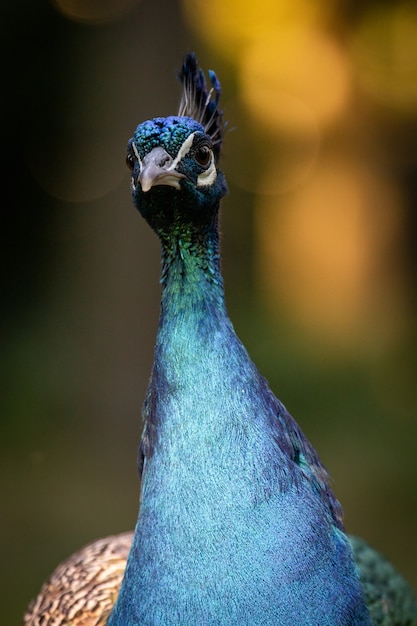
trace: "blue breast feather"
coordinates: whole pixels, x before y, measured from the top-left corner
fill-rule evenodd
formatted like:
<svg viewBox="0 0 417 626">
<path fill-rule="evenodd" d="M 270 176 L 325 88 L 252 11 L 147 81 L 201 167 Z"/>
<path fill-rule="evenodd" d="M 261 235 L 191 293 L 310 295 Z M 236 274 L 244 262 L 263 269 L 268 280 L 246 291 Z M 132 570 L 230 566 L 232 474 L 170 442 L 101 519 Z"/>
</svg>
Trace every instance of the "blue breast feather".
<svg viewBox="0 0 417 626">
<path fill-rule="evenodd" d="M 153 373 L 145 408 L 146 427 L 142 444 L 145 450 L 141 507 L 130 559 L 117 605 L 117 616 L 108 624 L 187 624 L 198 623 L 222 625 L 243 624 L 322 624 L 338 626 L 369 623 L 364 606 L 350 546 L 341 526 L 339 506 L 328 486 L 327 476 L 314 450 L 283 406 L 272 393 L 237 338 L 223 309 L 216 302 L 180 312 L 174 317 L 166 310 L 159 329 Z"/>
</svg>

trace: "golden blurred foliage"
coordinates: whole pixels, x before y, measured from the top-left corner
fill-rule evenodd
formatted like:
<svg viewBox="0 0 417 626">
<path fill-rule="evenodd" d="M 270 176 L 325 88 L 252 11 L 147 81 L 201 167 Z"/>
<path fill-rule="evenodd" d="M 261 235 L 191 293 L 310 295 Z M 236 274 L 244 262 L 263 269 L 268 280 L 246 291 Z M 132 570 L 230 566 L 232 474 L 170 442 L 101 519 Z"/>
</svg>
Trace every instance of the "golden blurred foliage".
<svg viewBox="0 0 417 626">
<path fill-rule="evenodd" d="M 213 51 L 234 67 L 237 78 L 237 92 L 226 117 L 234 124 L 233 111 L 237 114 L 239 139 L 231 136 L 230 180 L 254 194 L 256 274 L 262 297 L 270 311 L 283 311 L 295 326 L 328 339 L 330 343 L 355 347 L 370 336 L 383 343 L 395 338 L 407 322 L 406 292 L 407 276 L 403 255 L 405 236 L 405 201 L 394 177 L 387 179 L 384 163 L 384 128 L 378 126 L 376 107 L 387 106 L 417 114 L 417 8 L 409 2 L 364 6 L 350 23 L 343 23 L 343 15 L 331 2 L 311 3 L 302 0 L 214 1 L 183 0 L 184 13 L 191 26 Z"/>
<path fill-rule="evenodd" d="M 368 333 L 369 341 L 380 341 L 401 313 L 404 303 L 401 294 L 402 285 L 398 278 L 403 269 L 401 262 L 401 242 L 404 229 L 404 216 L 400 209 L 401 199 L 394 183 L 380 180 L 364 168 L 353 165 L 348 167 L 343 160 L 328 159 L 320 162 L 314 177 L 283 202 L 282 210 L 276 211 L 276 198 L 265 196 L 258 201 L 255 214 L 258 255 L 258 273 L 262 288 L 274 307 L 278 298 L 302 327 L 316 330 L 339 345 Z M 274 178 L 274 171 L 272 166 L 265 176 Z"/>
<path fill-rule="evenodd" d="M 281 36 L 290 27 L 295 23 L 311 24 L 321 15 L 325 8 L 305 0 L 263 0 L 256 2 L 233 0 L 226 2 L 219 0 L 183 0 L 184 14 L 191 26 L 208 45 L 233 63 L 239 63 L 241 54 L 245 52 L 248 46 L 259 42 L 271 35 Z"/>
<path fill-rule="evenodd" d="M 242 98 L 251 114 L 257 117 L 270 130 L 304 132 L 306 109 L 321 124 L 329 123 L 342 113 L 348 102 L 351 80 L 350 66 L 348 58 L 336 41 L 317 29 L 298 27 L 285 32 L 279 37 L 274 32 L 256 42 L 247 50 L 240 63 L 240 79 Z"/>
</svg>

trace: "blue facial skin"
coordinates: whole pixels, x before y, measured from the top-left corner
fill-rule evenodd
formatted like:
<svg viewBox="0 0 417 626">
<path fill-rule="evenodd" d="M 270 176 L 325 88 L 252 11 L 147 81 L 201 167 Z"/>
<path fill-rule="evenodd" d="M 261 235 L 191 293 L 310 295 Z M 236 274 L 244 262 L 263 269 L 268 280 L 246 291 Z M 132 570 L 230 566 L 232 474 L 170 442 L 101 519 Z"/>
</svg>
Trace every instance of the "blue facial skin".
<svg viewBox="0 0 417 626">
<path fill-rule="evenodd" d="M 329 486 L 329 478 L 314 449 L 280 401 L 272 393 L 236 335 L 226 310 L 219 256 L 218 212 L 220 200 L 227 190 L 223 175 L 219 171 L 212 185 L 197 187 L 197 179 L 203 168 L 195 161 L 192 148 L 177 167 L 184 176 L 178 189 L 171 186 L 156 186 L 144 193 L 138 181 L 132 193 L 135 205 L 159 236 L 162 249 L 162 303 L 152 373 L 143 410 L 145 425 L 140 447 L 139 468 L 142 474 L 141 504 L 133 542 L 119 596 L 107 626 L 176 626 L 180 625 L 235 626 L 370 626 L 349 541 L 343 530 L 341 509 Z M 200 124 L 185 116 L 153 119 L 138 126 L 132 140 L 142 160 L 156 146 L 162 146 L 174 159 L 189 134 L 196 132 L 194 147 L 200 141 L 211 141 Z M 140 165 L 136 162 L 131 176 L 137 181 Z"/>
</svg>

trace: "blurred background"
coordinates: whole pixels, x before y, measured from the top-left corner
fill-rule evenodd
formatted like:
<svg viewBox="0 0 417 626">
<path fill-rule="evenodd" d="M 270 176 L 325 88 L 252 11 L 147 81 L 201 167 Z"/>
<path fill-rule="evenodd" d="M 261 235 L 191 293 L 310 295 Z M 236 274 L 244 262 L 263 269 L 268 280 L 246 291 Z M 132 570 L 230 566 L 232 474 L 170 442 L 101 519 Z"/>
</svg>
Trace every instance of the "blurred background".
<svg viewBox="0 0 417 626">
<path fill-rule="evenodd" d="M 5 1 L 2 14 L 2 158 L 3 162 L 1 254 L 3 292 L 0 492 L 2 624 L 17 626 L 28 602 L 59 561 L 90 540 L 134 527 L 138 508 L 137 447 L 141 431 L 140 410 L 150 370 L 159 309 L 159 244 L 131 204 L 125 146 L 136 125 L 147 118 L 176 113 L 180 91 L 175 77 L 185 52 L 195 50 L 204 69 L 214 68 L 222 80 L 225 117 L 229 122 L 222 163 L 231 189 L 222 211 L 223 255 L 228 307 L 237 331 L 264 375 L 314 443 L 334 479 L 334 490 L 344 506 L 347 528 L 386 553 L 417 588 L 417 502 L 416 491 L 417 383 L 417 251 L 417 5 L 412 2 L 275 0 L 180 0 L 37 0 Z"/>
</svg>

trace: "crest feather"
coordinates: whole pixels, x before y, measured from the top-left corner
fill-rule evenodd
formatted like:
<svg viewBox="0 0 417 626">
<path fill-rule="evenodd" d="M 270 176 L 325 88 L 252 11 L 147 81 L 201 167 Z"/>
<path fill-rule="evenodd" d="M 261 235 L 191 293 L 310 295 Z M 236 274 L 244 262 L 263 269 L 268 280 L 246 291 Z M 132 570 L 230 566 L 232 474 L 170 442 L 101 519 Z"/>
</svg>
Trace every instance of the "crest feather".
<svg viewBox="0 0 417 626">
<path fill-rule="evenodd" d="M 211 138 L 213 146 L 213 150 L 216 160 L 218 160 L 223 139 L 225 126 L 222 120 L 223 111 L 219 109 L 219 101 L 221 93 L 221 85 L 214 71 L 209 70 L 208 73 L 211 85 L 210 90 L 208 91 L 205 77 L 202 69 L 198 68 L 197 59 L 193 53 L 188 53 L 185 58 L 183 65 L 179 73 L 179 78 L 183 86 L 183 90 L 178 115 L 192 118 L 203 126 L 205 131 Z"/>
</svg>

